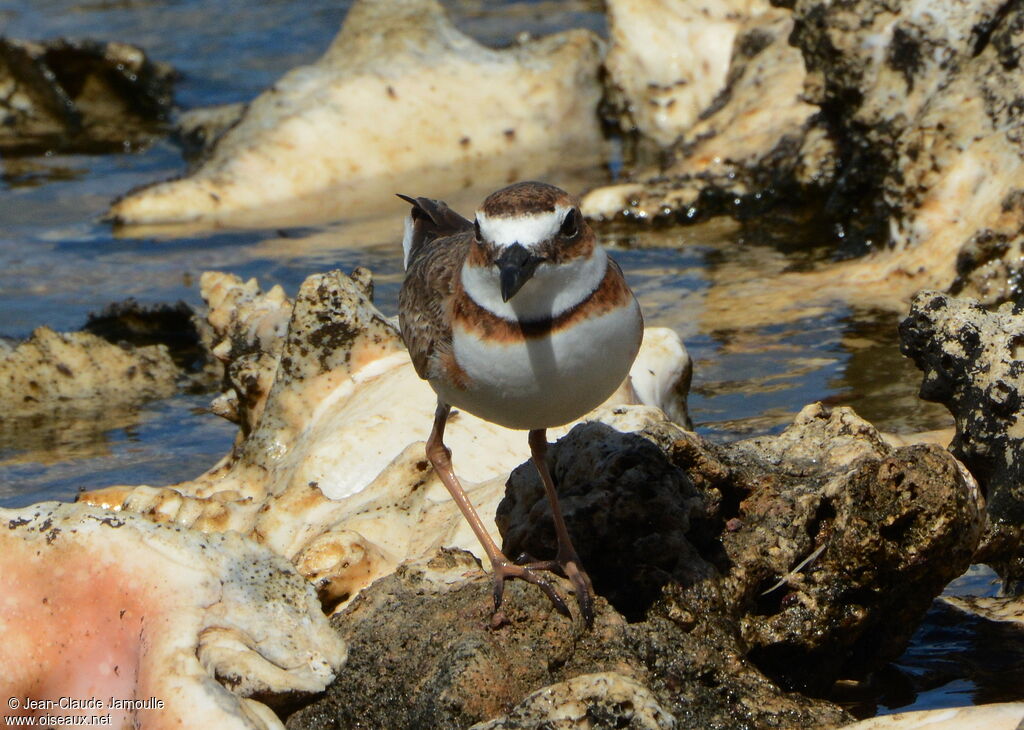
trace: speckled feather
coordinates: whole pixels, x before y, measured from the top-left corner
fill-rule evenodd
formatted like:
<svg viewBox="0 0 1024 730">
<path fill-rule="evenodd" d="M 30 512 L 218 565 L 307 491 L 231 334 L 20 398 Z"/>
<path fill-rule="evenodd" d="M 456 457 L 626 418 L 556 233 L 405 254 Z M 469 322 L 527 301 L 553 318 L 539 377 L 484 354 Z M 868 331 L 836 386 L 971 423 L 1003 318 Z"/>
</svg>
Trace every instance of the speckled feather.
<svg viewBox="0 0 1024 730">
<path fill-rule="evenodd" d="M 451 354 L 452 330 L 447 312 L 457 278 L 473 238 L 473 224 L 449 208 L 443 202 L 430 199 L 399 196 L 412 204 L 413 235 L 405 281 L 399 294 L 399 317 L 400 329 L 418 375 L 425 380 L 435 375 L 431 369 L 432 362 Z"/>
</svg>

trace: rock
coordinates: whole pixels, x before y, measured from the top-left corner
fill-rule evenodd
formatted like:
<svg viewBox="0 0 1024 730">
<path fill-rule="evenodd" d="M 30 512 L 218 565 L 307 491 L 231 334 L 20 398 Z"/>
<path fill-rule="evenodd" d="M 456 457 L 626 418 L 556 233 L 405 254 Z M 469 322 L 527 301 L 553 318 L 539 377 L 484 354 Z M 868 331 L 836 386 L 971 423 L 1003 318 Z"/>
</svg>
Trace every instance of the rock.
<svg viewBox="0 0 1024 730">
<path fill-rule="evenodd" d="M 188 372 L 195 372 L 203 368 L 209 358 L 207 344 L 202 341 L 202 321 L 188 304 L 180 300 L 174 304 L 143 304 L 132 298 L 123 301 L 111 303 L 98 312 L 90 313 L 82 331 L 94 334 L 112 343 L 137 347 L 164 344 L 177 364 Z"/>
<path fill-rule="evenodd" d="M 174 392 L 179 372 L 165 346 L 122 347 L 87 332 L 57 333 L 44 326 L 34 331 L 31 337 L 0 357 L 0 409 L 3 413 L 2 420 L 65 413 L 97 412 L 168 395 Z"/>
<path fill-rule="evenodd" d="M 993 564 L 1004 579 L 1024 580 L 1024 504 L 1022 447 L 1024 443 L 1024 410 L 1020 394 L 1024 385 L 1023 315 L 1008 303 L 991 313 L 975 301 L 926 290 L 915 297 L 908 316 L 900 325 L 901 352 L 910 357 L 924 373 L 920 397 L 943 403 L 955 417 L 956 431 L 949 450 L 968 467 L 984 490 L 991 524 L 985 547 L 978 559 Z"/>
<path fill-rule="evenodd" d="M 663 708 L 649 690 L 637 682 L 615 672 L 600 672 L 578 677 L 540 689 L 526 697 L 505 716 L 473 725 L 471 730 L 516 730 L 549 727 L 557 723 L 559 727 L 584 729 L 596 726 L 638 729 L 665 730 L 676 727 L 675 718 Z"/>
<path fill-rule="evenodd" d="M 101 153 L 123 151 L 144 145 L 164 132 L 164 125 L 171 111 L 172 84 L 175 74 L 168 66 L 150 61 L 140 48 L 124 43 L 61 39 L 39 42 L 0 38 L 0 151 L 6 157 L 17 154 L 40 154 L 47 151 Z"/>
<path fill-rule="evenodd" d="M 972 481 L 949 454 L 933 446 L 889 447 L 878 433 L 848 410 L 811 406 L 782 435 L 716 447 L 663 421 L 646 420 L 634 436 L 593 423 L 577 426 L 548 451 L 563 507 L 582 559 L 596 580 L 598 614 L 592 634 L 565 622 L 534 587 L 511 583 L 502 614 L 491 624 L 490 581 L 465 554 L 445 552 L 424 563 L 414 563 L 364 589 L 333 621 L 351 645 L 350 677 L 332 686 L 325 698 L 289 718 L 290 728 L 344 727 L 359 718 L 370 727 L 463 727 L 479 720 L 500 727 L 541 727 L 545 713 L 592 720 L 607 704 L 606 693 L 574 694 L 572 679 L 589 688 L 592 675 L 614 671 L 618 688 L 629 684 L 634 697 L 613 717 L 624 726 L 644 727 L 634 708 L 659 708 L 682 726 L 834 726 L 844 721 L 839 709 L 781 692 L 779 687 L 825 694 L 836 677 L 865 675 L 899 654 L 934 596 L 967 566 L 981 534 L 980 498 Z M 528 463 L 510 476 L 499 518 L 507 550 L 523 546 L 546 558 L 553 551 L 552 527 Z M 380 715 L 379 696 L 407 697 L 399 714 Z M 402 647 L 382 654 L 380 646 Z"/>
<path fill-rule="evenodd" d="M 575 427 L 549 451 L 548 464 L 559 491 L 559 500 L 571 534 L 597 591 L 630 620 L 639 620 L 667 583 L 674 581 L 686 585 L 713 577 L 714 570 L 687 540 L 691 513 L 702 511 L 703 501 L 693 484 L 673 466 L 655 444 L 639 435 L 622 433 L 602 423 L 588 423 Z M 554 556 L 557 549 L 552 526 L 552 516 L 541 481 L 531 461 L 512 471 L 495 519 L 504 540 L 503 549 L 506 555 Z"/>
<path fill-rule="evenodd" d="M 838 248 L 838 260 L 768 278 L 757 267 L 712 289 L 706 319 L 721 327 L 794 320 L 839 301 L 858 307 L 902 311 L 914 293 L 927 287 L 975 297 L 987 305 L 1020 298 L 1024 208 L 1019 190 L 1024 118 L 1017 111 L 1020 82 L 1017 59 L 1022 42 L 1024 10 L 992 0 L 956 0 L 936 9 L 913 3 L 894 5 L 884 0 L 788 0 L 778 4 L 791 7 L 751 16 L 750 43 L 735 43 L 728 89 L 705 112 L 706 118 L 686 130 L 665 164 L 631 170 L 631 180 L 594 191 L 583 200 L 587 216 L 688 224 L 711 215 L 732 214 L 746 219 L 777 205 L 809 205 L 819 216 L 820 236 Z M 803 65 L 788 56 L 787 35 L 802 54 Z M 749 59 L 741 51 L 760 48 L 760 39 L 775 39 Z M 747 118 L 758 134 L 743 138 Z M 735 301 L 743 302 L 742 312 L 727 309 Z M 795 91 L 806 67 L 802 92 Z M 705 139 L 709 130 L 724 130 Z M 792 23 L 791 35 L 781 29 Z"/>
<path fill-rule="evenodd" d="M 328 609 L 344 603 L 371 581 L 394 570 L 401 561 L 423 555 L 442 543 L 479 551 L 476 540 L 424 456 L 423 445 L 433 419 L 437 396 L 417 377 L 395 327 L 371 304 L 372 282 L 368 271 L 358 270 L 350 277 L 337 272 L 309 277 L 292 303 L 278 287 L 263 295 L 255 283 L 216 273 L 202 276 L 203 297 L 208 301 L 214 355 L 224 360 L 228 391 L 214 407 L 240 424 L 240 437 L 231 453 L 207 473 L 174 487 L 119 486 L 83 493 L 79 499 L 102 506 L 117 507 L 206 531 L 234 530 L 252 536 L 291 560 L 315 582 Z M 605 407 L 588 416 L 615 425 L 665 419 L 661 405 L 683 417 L 691 367 L 678 336 L 669 330 L 648 329 L 633 373 Z M 526 436 L 457 412 L 450 420 L 445 439 L 454 452 L 455 468 L 482 514 L 493 515 L 508 473 L 530 456 Z M 644 398 L 652 407 L 619 408 Z M 568 431 L 552 429 L 552 438 Z"/>
<path fill-rule="evenodd" d="M 156 525 L 136 515 L 50 501 L 19 510 L 0 510 L 0 622 L 5 638 L 0 646 L 5 688 L 12 697 L 56 702 L 61 698 L 102 699 L 104 709 L 89 712 L 61 707 L 33 709 L 2 704 L 0 717 L 86 714 L 107 715 L 112 726 L 159 727 L 277 728 L 282 726 L 268 705 L 283 707 L 321 690 L 336 677 L 347 651 L 324 617 L 313 590 L 285 559 L 236 534 L 206 535 L 177 526 Z M 157 703 L 138 709 L 109 707 L 110 700 Z"/>
<path fill-rule="evenodd" d="M 286 725 L 295 730 L 360 725 L 367 727 L 466 727 L 479 721 L 489 728 L 543 728 L 546 716 L 559 727 L 705 727 L 749 725 L 761 727 L 823 727 L 847 721 L 849 716 L 830 704 L 780 692 L 746 661 L 720 612 L 709 609 L 719 601 L 713 590 L 671 591 L 642 623 L 627 624 L 599 598 L 593 630 L 569 626 L 537 589 L 514 581 L 507 588 L 503 622 L 491 624 L 491 582 L 471 556 L 459 551 L 442 550 L 427 560 L 401 567 L 395 574 L 373 584 L 331 622 L 351 645 L 345 680 L 333 683 L 324 698 L 290 716 Z M 403 702 L 381 703 L 381 697 L 401 697 Z"/>
<path fill-rule="evenodd" d="M 945 450 L 931 444 L 891 449 L 874 429 L 848 409 L 807 406 L 783 435 L 742 441 L 730 457 L 734 469 L 747 471 L 735 517 L 739 528 L 723 533 L 722 542 L 732 568 L 729 577 L 740 592 L 746 612 L 740 627 L 752 661 L 787 688 L 824 693 L 838 677 L 860 677 L 899 657 L 935 595 L 970 565 L 984 525 L 982 500 L 973 479 Z"/>
<path fill-rule="evenodd" d="M 183 179 L 155 184 L 129 193 L 111 206 L 109 215 L 119 223 L 140 224 L 234 221 L 241 224 L 320 221 L 400 207 L 393 195 L 415 177 L 421 189 L 438 198 L 477 179 L 493 182 L 540 175 L 555 166 L 567 167 L 571 158 L 592 156 L 602 140 L 596 111 L 601 92 L 598 76 L 602 46 L 590 31 L 569 31 L 500 51 L 485 48 L 453 27 L 436 0 L 358 0 L 352 7 L 339 35 L 318 63 L 292 70 L 248 106 L 238 123 L 219 136 L 214 149 L 198 169 Z"/>
<path fill-rule="evenodd" d="M 993 0 L 951 2 L 932 8 L 911 3 L 896 7 L 881 0 L 861 0 L 840 4 L 811 0 L 795 0 L 793 42 L 801 48 L 808 68 L 807 97 L 820 107 L 840 153 L 840 172 L 833 195 L 836 210 L 845 211 L 847 234 L 871 240 L 876 247 L 891 247 L 885 255 L 890 282 L 909 294 L 927 286 L 967 293 L 992 303 L 1014 296 L 1022 221 L 1017 186 L 1022 156 L 1022 117 L 1015 112 L 1019 86 L 1017 58 L 1024 28 L 1022 10 Z"/>
<path fill-rule="evenodd" d="M 167 397 L 174 393 L 183 374 L 164 345 L 131 346 L 115 344 L 87 332 L 58 333 L 41 326 L 25 341 L 0 345 L 0 449 L 19 453 L 14 458 L 48 463 L 82 456 L 83 446 L 88 454 L 98 447 L 102 450 L 106 433 L 114 429 L 130 427 L 138 421 L 139 405 L 149 400 Z"/>
<path fill-rule="evenodd" d="M 233 103 L 212 107 L 207 107 L 190 110 L 179 115 L 175 132 L 183 147 L 183 154 L 191 163 L 195 164 L 207 158 L 221 136 L 239 122 L 246 109 L 246 103 Z"/>
<path fill-rule="evenodd" d="M 1024 624 L 1024 599 L 1020 596 L 981 597 L 975 596 L 944 596 L 942 601 L 962 611 L 992 621 L 1020 624 Z"/>
<path fill-rule="evenodd" d="M 607 7 L 611 45 L 605 63 L 609 77 L 609 102 L 620 118 L 623 129 L 633 129 L 667 147 L 689 129 L 725 86 L 733 45 L 745 18 L 768 9 L 768 4 L 762 0 L 693 0 L 689 2 L 666 2 L 662 0 L 612 0 Z"/>
<path fill-rule="evenodd" d="M 818 109 L 802 100 L 805 71 L 800 52 L 787 43 L 793 27 L 791 13 L 756 1 L 675 3 L 664 0 L 617 0 L 608 5 L 612 40 L 607 63 L 613 88 L 637 131 L 671 149 L 656 166 L 642 166 L 628 171 L 629 181 L 591 191 L 583 199 L 583 212 L 591 218 L 622 218 L 644 222 L 694 222 L 715 215 L 749 215 L 767 208 L 779 199 L 799 194 L 802 188 L 824 186 L 830 179 L 828 160 L 834 151 L 815 119 Z"/>
<path fill-rule="evenodd" d="M 667 424 L 649 421 L 633 435 L 618 434 L 595 423 L 577 427 L 548 451 L 565 518 L 597 590 L 631 621 L 641 618 L 665 585 L 718 584 L 745 648 L 748 658 L 782 687 L 822 695 L 841 677 L 860 677 L 899 656 L 932 600 L 948 582 L 966 570 L 980 539 L 983 521 L 980 495 L 972 479 L 948 453 L 933 444 L 892 449 L 875 429 L 849 410 L 807 406 L 783 434 L 717 447 Z M 553 530 L 539 481 L 525 465 L 511 476 L 498 517 L 509 555 L 521 550 L 543 558 L 554 554 Z"/>
<path fill-rule="evenodd" d="M 843 727 L 847 730 L 1016 730 L 1024 720 L 1024 703 L 1013 702 L 910 712 L 887 715 L 868 719 Z"/>
</svg>

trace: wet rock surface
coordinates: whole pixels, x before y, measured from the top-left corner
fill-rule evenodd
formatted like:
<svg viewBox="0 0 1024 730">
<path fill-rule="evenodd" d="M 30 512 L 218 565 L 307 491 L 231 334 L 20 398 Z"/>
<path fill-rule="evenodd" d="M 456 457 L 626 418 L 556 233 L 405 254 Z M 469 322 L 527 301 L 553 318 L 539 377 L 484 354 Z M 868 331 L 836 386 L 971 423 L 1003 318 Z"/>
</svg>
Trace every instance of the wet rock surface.
<svg viewBox="0 0 1024 730">
<path fill-rule="evenodd" d="M 831 182 L 833 149 L 817 118 L 818 108 L 802 99 L 805 73 L 800 51 L 787 43 L 793 28 L 791 12 L 754 2 L 684 3 L 624 0 L 608 5 L 613 44 L 609 52 L 610 85 L 636 130 L 666 147 L 656 164 L 635 164 L 628 172 L 629 181 L 591 191 L 582 202 L 587 216 L 659 223 L 692 223 L 717 215 L 753 216 L 770 208 L 781 200 L 803 197 Z M 662 76 L 672 69 L 679 78 L 670 84 Z M 689 40 L 692 46 L 684 55 L 677 50 Z"/>
<path fill-rule="evenodd" d="M 985 492 L 991 524 L 984 549 L 978 558 L 992 563 L 1004 578 L 1016 581 L 1024 580 L 1024 553 L 1021 546 L 1024 527 L 1024 505 L 1022 448 L 1024 444 L 1023 411 L 1020 395 L 1024 384 L 1024 315 L 1010 303 L 990 312 L 973 300 L 927 291 L 915 297 L 908 317 L 900 324 L 901 348 L 924 373 L 920 397 L 944 403 L 954 416 L 957 430 L 949 449 L 971 470 Z"/>
<path fill-rule="evenodd" d="M 158 397 L 165 397 L 174 392 L 180 372 L 164 346 L 122 347 L 87 332 L 58 333 L 42 326 L 30 338 L 0 354 L 0 407 L 3 413 L 2 420 L 63 412 L 80 412 L 99 411 Z"/>
<path fill-rule="evenodd" d="M 692 121 L 677 128 L 673 144 L 651 164 L 641 155 L 627 170 L 626 181 L 591 191 L 584 199 L 585 212 L 592 217 L 684 224 L 723 214 L 745 219 L 778 210 L 811 209 L 840 259 L 861 257 L 839 263 L 824 262 L 809 272 L 772 277 L 761 286 L 766 307 L 794 301 L 847 300 L 861 306 L 900 309 L 918 289 L 931 288 L 966 294 L 989 304 L 1015 299 L 1020 292 L 1024 210 L 1018 184 L 1022 154 L 1019 57 L 1024 37 L 1024 16 L 1018 6 L 992 1 L 957 0 L 935 8 L 919 2 L 895 6 L 884 0 L 791 0 L 768 10 L 733 2 L 729 33 L 722 37 L 733 48 L 722 90 Z M 612 59 L 618 54 L 644 59 L 663 52 L 665 68 L 672 68 L 673 44 L 648 44 L 662 27 L 644 36 L 615 31 L 616 13 L 612 12 Z M 649 82 L 649 89 L 635 82 L 634 105 L 651 96 L 681 93 L 674 86 L 662 90 L 654 64 L 623 66 Z M 663 146 L 668 138 L 656 128 L 644 133 Z M 659 110 L 657 97 L 645 107 Z"/>
<path fill-rule="evenodd" d="M 125 43 L 59 39 L 40 42 L 0 38 L 0 149 L 5 155 L 36 154 L 47 151 L 98 153 L 131 150 L 164 133 L 164 125 L 171 112 L 174 71 L 167 66 L 150 60 L 142 49 Z"/>
</svg>

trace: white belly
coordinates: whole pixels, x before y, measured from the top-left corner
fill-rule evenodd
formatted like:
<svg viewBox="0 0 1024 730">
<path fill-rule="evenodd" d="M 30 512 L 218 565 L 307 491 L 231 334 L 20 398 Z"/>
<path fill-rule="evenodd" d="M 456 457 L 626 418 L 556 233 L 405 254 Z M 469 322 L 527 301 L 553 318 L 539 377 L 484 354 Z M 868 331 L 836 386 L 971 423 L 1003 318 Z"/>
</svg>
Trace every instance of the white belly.
<svg viewBox="0 0 1024 730">
<path fill-rule="evenodd" d="M 439 382 L 431 383 L 442 399 L 481 418 L 509 428 L 524 429 L 550 428 L 570 422 L 599 405 L 615 391 L 625 378 L 638 351 L 642 336 L 643 324 L 638 304 L 632 298 L 629 305 L 596 318 L 582 320 L 549 336 L 532 338 L 508 344 L 483 341 L 458 327 L 452 332 L 455 359 L 468 376 L 470 386 L 463 391 Z"/>
</svg>

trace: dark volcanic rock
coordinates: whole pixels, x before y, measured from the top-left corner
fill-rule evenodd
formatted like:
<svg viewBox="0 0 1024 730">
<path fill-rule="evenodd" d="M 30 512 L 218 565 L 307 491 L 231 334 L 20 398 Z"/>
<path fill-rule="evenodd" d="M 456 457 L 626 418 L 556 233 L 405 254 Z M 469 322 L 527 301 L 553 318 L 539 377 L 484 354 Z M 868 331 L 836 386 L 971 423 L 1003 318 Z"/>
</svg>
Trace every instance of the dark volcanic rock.
<svg viewBox="0 0 1024 730">
<path fill-rule="evenodd" d="M 846 408 L 806 407 L 783 434 L 716 447 L 691 434 L 656 423 L 639 433 L 654 442 L 645 447 L 636 435 L 619 434 L 596 423 L 578 426 L 549 451 L 550 466 L 559 488 L 566 520 L 598 591 L 629 618 L 639 618 L 663 585 L 719 581 L 751 659 L 784 687 L 824 694 L 838 677 L 860 677 L 899 655 L 932 600 L 947 582 L 966 570 L 980 538 L 982 521 L 976 488 L 946 451 L 933 446 L 890 448 L 871 425 Z M 522 550 L 543 559 L 554 554 L 553 528 L 538 476 L 526 464 L 512 474 L 498 518 L 510 554 Z"/>
<path fill-rule="evenodd" d="M 841 724 L 850 718 L 830 704 L 783 693 L 746 660 L 721 606 L 721 598 L 712 582 L 685 591 L 674 587 L 656 604 L 646 622 L 628 624 L 600 598 L 593 630 L 569 624 L 534 587 L 516 582 L 507 587 L 504 622 L 491 626 L 491 581 L 469 554 L 444 550 L 427 562 L 408 566 L 370 586 L 333 622 L 351 649 L 345 670 L 323 699 L 289 717 L 288 728 L 460 728 L 497 717 L 491 728 L 550 727 L 550 718 L 535 697 L 516 707 L 529 694 L 553 684 L 548 692 L 583 705 L 577 709 L 561 704 L 557 714 L 564 719 L 574 713 L 601 727 L 670 727 L 669 714 L 683 727 L 819 727 Z"/>
<path fill-rule="evenodd" d="M 1022 392 L 1024 388 L 1024 313 L 1008 304 L 991 313 L 971 299 L 953 298 L 936 292 L 922 292 L 914 298 L 909 316 L 900 324 L 901 350 L 913 360 L 924 373 L 920 397 L 945 404 L 956 419 L 956 433 L 949 449 L 970 469 L 985 492 L 991 524 L 986 544 L 978 557 L 994 564 L 1004 578 L 1018 581 L 1024 579 L 1024 551 L 1021 546 L 1024 523 L 1024 438 Z"/>
<path fill-rule="evenodd" d="M 606 425 L 597 422 L 578 425 L 548 453 L 549 468 L 559 489 L 560 502 L 577 549 L 585 561 L 596 590 L 629 619 L 638 620 L 670 581 L 688 584 L 711 577 L 715 572 L 688 540 L 691 513 L 703 509 L 702 498 L 688 478 L 672 465 L 654 442 L 636 435 L 621 433 Z M 505 499 L 499 504 L 496 521 L 504 539 L 503 550 L 508 555 L 554 556 L 556 549 L 551 512 L 534 465 L 528 461 L 511 473 Z"/>
<path fill-rule="evenodd" d="M 163 125 L 171 111 L 171 91 L 174 73 L 168 66 L 150 61 L 141 49 L 127 44 L 90 41 L 53 40 L 37 43 L 0 37 L 0 150 L 7 156 L 14 154 L 36 154 L 49 150 L 90 153 L 120 151 L 140 145 L 163 132 Z"/>
</svg>

